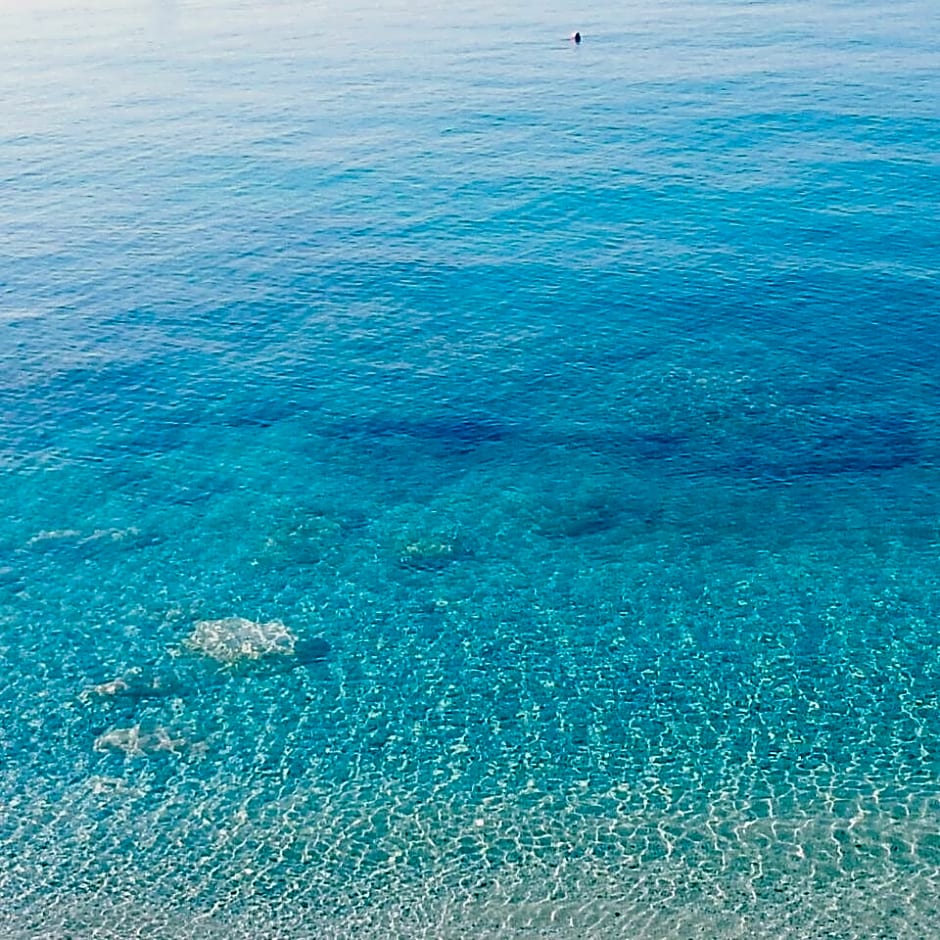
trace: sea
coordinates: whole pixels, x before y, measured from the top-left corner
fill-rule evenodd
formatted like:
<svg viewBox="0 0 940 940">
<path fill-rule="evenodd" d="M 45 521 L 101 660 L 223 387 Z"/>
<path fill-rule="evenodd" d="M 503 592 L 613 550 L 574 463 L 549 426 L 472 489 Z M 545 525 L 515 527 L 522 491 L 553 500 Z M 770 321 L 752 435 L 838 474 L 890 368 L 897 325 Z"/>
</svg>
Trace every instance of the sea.
<svg viewBox="0 0 940 940">
<path fill-rule="evenodd" d="M 0 939 L 5 940 L 463 940 L 929 940 L 940 937 L 940 10 L 936 0 L 632 0 L 431 3 L 427 0 L 0 0 Z"/>
</svg>

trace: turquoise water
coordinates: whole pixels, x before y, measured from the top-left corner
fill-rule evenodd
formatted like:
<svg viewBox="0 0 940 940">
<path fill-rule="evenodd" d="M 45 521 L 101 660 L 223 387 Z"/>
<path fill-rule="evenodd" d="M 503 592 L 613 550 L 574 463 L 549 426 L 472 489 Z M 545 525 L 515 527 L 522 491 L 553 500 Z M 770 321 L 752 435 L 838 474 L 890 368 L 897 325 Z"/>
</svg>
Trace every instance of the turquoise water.
<svg viewBox="0 0 940 940">
<path fill-rule="evenodd" d="M 0 933 L 5 938 L 940 938 L 940 448 L 937 247 L 940 242 L 940 10 L 932 2 L 596 4 L 588 14 L 566 4 L 330 8 L 297 2 L 0 5 Z"/>
</svg>

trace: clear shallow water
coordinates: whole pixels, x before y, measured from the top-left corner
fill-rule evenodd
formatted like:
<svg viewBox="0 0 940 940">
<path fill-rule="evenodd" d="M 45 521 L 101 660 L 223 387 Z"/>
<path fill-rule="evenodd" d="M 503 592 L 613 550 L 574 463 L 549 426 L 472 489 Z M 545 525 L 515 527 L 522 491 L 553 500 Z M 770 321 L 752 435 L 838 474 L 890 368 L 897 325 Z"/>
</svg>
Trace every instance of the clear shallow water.
<svg viewBox="0 0 940 940">
<path fill-rule="evenodd" d="M 936 243 L 938 210 L 937 13 L 930 4 L 698 4 L 598 9 L 585 21 L 564 7 L 337 10 L 291 3 L 5 8 L 0 61 L 0 467 L 0 927 L 5 936 L 145 937 L 940 937 L 940 706 Z M 198 622 L 236 616 L 284 623 L 297 637 L 296 654 L 225 666 L 186 645 Z M 579 49 L 561 39 L 576 27 L 586 36 Z"/>
</svg>

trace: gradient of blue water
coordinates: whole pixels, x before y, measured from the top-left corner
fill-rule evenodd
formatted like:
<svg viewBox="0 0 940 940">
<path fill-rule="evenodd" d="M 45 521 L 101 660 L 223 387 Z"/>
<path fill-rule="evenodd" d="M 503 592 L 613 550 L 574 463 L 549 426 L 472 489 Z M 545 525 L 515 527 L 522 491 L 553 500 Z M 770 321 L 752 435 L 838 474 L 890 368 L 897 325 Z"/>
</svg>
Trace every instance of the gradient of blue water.
<svg viewBox="0 0 940 940">
<path fill-rule="evenodd" d="M 12 937 L 940 936 L 940 737 L 937 272 L 940 209 L 938 11 L 930 2 L 600 4 L 584 19 L 570 6 L 358 7 L 208 2 L 5 7 L 0 43 L 0 827 L 0 927 Z M 328 655 L 223 667 L 185 646 L 196 621 L 234 616 L 285 622 L 304 644 L 323 637 Z M 129 727 L 184 743 L 130 754 L 94 747 L 104 734 Z M 122 676 L 134 693 L 111 697 L 88 690 Z"/>
</svg>

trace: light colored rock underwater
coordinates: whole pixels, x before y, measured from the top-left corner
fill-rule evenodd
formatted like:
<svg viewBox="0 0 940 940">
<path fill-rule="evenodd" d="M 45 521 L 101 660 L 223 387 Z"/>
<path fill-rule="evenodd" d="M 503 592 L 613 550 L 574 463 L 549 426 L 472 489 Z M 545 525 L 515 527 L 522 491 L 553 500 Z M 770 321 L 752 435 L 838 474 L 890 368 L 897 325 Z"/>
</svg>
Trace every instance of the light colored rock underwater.
<svg viewBox="0 0 940 940">
<path fill-rule="evenodd" d="M 86 704 L 98 700 L 106 700 L 119 698 L 143 699 L 169 696 L 177 690 L 177 684 L 171 676 L 151 675 L 138 668 L 133 668 L 123 675 L 102 683 L 85 688 L 79 695 L 79 700 Z"/>
<path fill-rule="evenodd" d="M 215 620 L 198 621 L 184 644 L 191 649 L 224 663 L 231 664 L 243 660 L 256 660 L 268 656 L 291 655 L 295 653 L 296 637 L 281 621 L 255 622 L 239 616 Z"/>
<path fill-rule="evenodd" d="M 130 757 L 138 757 L 163 751 L 178 753 L 180 748 L 187 743 L 184 738 L 173 738 L 167 730 L 159 726 L 150 731 L 144 731 L 139 723 L 130 727 L 113 729 L 99 736 L 94 743 L 94 750 L 100 752 L 119 751 Z"/>
</svg>

